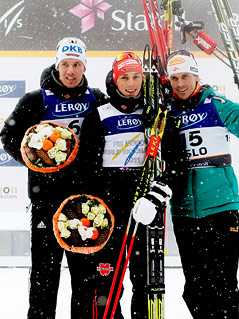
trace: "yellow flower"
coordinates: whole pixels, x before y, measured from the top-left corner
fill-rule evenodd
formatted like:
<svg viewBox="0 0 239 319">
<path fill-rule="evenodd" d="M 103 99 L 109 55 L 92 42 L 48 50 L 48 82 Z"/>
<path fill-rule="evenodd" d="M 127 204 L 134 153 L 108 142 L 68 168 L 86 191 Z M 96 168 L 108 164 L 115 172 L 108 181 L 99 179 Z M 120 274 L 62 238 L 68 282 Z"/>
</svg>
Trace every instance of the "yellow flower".
<svg viewBox="0 0 239 319">
<path fill-rule="evenodd" d="M 65 215 L 62 213 L 60 213 L 58 220 L 61 221 L 67 221 L 67 219 L 66 215 Z"/>
<path fill-rule="evenodd" d="M 104 216 L 102 213 L 99 213 L 95 218 L 93 222 L 93 227 L 97 227 L 101 226 L 102 222 L 103 222 Z"/>
<path fill-rule="evenodd" d="M 91 212 L 96 215 L 98 215 L 100 212 L 100 210 L 98 206 L 94 206 L 91 208 Z"/>
<path fill-rule="evenodd" d="M 66 229 L 66 225 L 65 222 L 61 221 L 58 221 L 58 228 L 61 233 L 64 229 Z"/>
<path fill-rule="evenodd" d="M 106 209 L 104 205 L 100 204 L 98 205 L 100 206 L 98 206 L 101 213 L 105 214 L 106 213 Z"/>
<path fill-rule="evenodd" d="M 58 138 L 55 143 L 55 147 L 59 150 L 62 151 L 66 151 L 67 147 L 66 146 L 66 141 L 64 139 L 60 138 Z"/>
<path fill-rule="evenodd" d="M 71 139 L 72 137 L 72 133 L 67 129 L 63 129 L 61 132 L 61 137 L 64 139 Z"/>
<path fill-rule="evenodd" d="M 67 155 L 66 153 L 60 151 L 58 152 L 57 153 L 55 157 L 55 161 L 57 162 L 57 166 L 58 165 L 65 162 Z"/>
<path fill-rule="evenodd" d="M 94 220 L 95 216 L 95 214 L 90 212 L 87 214 L 87 218 L 90 220 Z"/>
<path fill-rule="evenodd" d="M 82 213 L 87 216 L 90 208 L 89 207 L 86 203 L 83 203 L 82 206 Z"/>
<path fill-rule="evenodd" d="M 101 229 L 102 229 L 108 226 L 108 219 L 106 218 L 104 218 L 101 224 Z"/>
<path fill-rule="evenodd" d="M 48 156 L 52 159 L 55 158 L 58 151 L 59 150 L 55 147 L 53 147 L 48 151 L 47 152 Z"/>
<path fill-rule="evenodd" d="M 70 237 L 71 236 L 71 232 L 69 230 L 65 229 L 63 229 L 60 234 L 61 237 L 66 238 Z"/>
</svg>

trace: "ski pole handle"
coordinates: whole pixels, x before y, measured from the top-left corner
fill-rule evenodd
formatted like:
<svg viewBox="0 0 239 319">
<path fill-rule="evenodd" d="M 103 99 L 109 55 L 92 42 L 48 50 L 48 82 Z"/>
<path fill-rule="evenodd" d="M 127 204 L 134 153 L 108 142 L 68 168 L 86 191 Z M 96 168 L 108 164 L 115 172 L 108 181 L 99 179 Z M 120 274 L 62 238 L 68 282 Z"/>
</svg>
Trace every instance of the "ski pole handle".
<svg viewBox="0 0 239 319">
<path fill-rule="evenodd" d="M 217 47 L 218 45 L 219 44 L 208 35 L 204 32 L 202 31 L 198 31 L 193 41 L 193 43 L 206 53 L 206 54 L 211 55 Z"/>
</svg>

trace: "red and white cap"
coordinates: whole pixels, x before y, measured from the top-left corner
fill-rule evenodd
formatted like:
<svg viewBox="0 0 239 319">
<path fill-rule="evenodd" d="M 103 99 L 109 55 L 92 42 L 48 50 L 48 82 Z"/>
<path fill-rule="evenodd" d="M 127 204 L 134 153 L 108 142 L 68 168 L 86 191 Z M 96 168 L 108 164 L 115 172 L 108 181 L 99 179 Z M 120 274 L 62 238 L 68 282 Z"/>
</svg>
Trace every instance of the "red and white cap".
<svg viewBox="0 0 239 319">
<path fill-rule="evenodd" d="M 143 74 L 142 65 L 141 59 L 134 53 L 132 52 L 125 52 L 117 56 L 113 64 L 112 71 L 113 79 L 114 83 L 116 83 L 119 76 L 122 74 L 130 72 L 139 72 L 137 73 Z"/>
</svg>

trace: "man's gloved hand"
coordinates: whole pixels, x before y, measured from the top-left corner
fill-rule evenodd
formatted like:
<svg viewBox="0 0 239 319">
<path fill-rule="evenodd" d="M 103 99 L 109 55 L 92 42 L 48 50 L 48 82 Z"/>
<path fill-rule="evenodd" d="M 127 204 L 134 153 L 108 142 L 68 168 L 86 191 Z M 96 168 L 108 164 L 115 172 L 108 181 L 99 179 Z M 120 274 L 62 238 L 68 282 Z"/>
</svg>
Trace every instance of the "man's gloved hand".
<svg viewBox="0 0 239 319">
<path fill-rule="evenodd" d="M 158 206 L 159 207 L 161 207 L 161 204 L 164 203 L 168 202 L 171 198 L 172 196 L 172 192 L 170 188 L 166 185 L 162 183 L 154 181 L 151 185 L 151 191 L 147 193 L 145 197 L 142 197 L 137 200 L 133 208 L 133 218 L 134 218 L 136 222 L 140 222 L 145 225 L 147 225 L 151 223 L 154 219 L 156 215 Z"/>
</svg>

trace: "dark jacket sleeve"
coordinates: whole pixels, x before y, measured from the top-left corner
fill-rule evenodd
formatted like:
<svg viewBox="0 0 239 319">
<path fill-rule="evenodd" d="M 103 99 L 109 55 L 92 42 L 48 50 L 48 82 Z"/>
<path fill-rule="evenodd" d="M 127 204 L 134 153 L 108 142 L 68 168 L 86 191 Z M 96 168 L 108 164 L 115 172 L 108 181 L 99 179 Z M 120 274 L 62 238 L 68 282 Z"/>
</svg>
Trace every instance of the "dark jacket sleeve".
<svg viewBox="0 0 239 319">
<path fill-rule="evenodd" d="M 92 90 L 96 99 L 96 105 L 97 107 L 101 105 L 103 105 L 107 103 L 109 103 L 110 99 L 109 97 L 97 88 L 93 88 Z"/>
<path fill-rule="evenodd" d="M 105 142 L 104 135 L 104 129 L 100 119 L 99 114 L 97 109 L 96 109 L 86 116 L 83 122 L 81 131 L 80 140 L 79 155 L 79 159 L 81 171 L 81 178 L 83 183 L 83 187 L 82 191 L 87 194 L 95 195 L 99 196 L 100 184 L 102 169 L 102 157 L 104 149 Z"/>
<path fill-rule="evenodd" d="M 4 124 L 3 128 L 0 134 L 1 141 L 3 145 L 5 151 L 9 154 L 16 160 L 24 165 L 20 151 L 21 142 L 27 129 L 32 126 L 39 123 L 42 118 L 43 112 L 43 96 L 40 90 L 37 90 L 30 93 L 25 94 L 19 101 L 16 106 L 14 110 L 6 120 Z"/>
<path fill-rule="evenodd" d="M 179 193 L 179 190 L 183 188 L 187 180 L 188 164 L 187 155 L 184 143 L 179 134 L 178 120 L 169 114 L 166 124 L 165 131 L 161 141 L 162 159 L 165 161 L 166 167 L 161 177 L 157 179 L 169 185 L 172 190 L 174 195 Z"/>
</svg>

